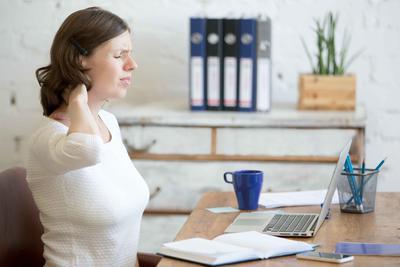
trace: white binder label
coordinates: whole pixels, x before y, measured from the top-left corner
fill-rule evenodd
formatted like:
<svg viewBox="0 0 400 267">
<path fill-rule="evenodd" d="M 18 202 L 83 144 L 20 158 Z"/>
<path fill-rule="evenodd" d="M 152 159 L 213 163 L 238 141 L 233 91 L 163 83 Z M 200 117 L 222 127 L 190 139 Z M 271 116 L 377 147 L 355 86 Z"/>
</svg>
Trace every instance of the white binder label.
<svg viewBox="0 0 400 267">
<path fill-rule="evenodd" d="M 236 107 L 237 91 L 237 81 L 236 83 L 237 77 L 237 61 L 235 57 L 225 57 L 224 60 L 224 105 L 230 107 Z"/>
<path fill-rule="evenodd" d="M 207 102 L 209 106 L 219 106 L 220 102 L 220 66 L 219 57 L 208 57 L 207 60 L 207 99 L 208 97 Z"/>
<path fill-rule="evenodd" d="M 251 108 L 252 104 L 252 85 L 253 81 L 252 78 L 253 66 L 252 59 L 250 58 L 241 58 L 240 61 L 240 80 L 239 95 L 240 97 L 239 102 L 239 106 L 245 108 Z"/>
<path fill-rule="evenodd" d="M 271 91 L 270 84 L 270 60 L 267 58 L 258 58 L 257 73 L 257 110 L 260 111 L 266 111 L 270 109 L 270 95 Z"/>
<path fill-rule="evenodd" d="M 201 57 L 191 57 L 191 86 L 190 84 L 191 92 L 191 105 L 194 106 L 203 106 L 204 104 L 204 89 L 203 82 L 204 84 L 203 75 L 204 70 L 203 65 L 203 58 Z"/>
</svg>

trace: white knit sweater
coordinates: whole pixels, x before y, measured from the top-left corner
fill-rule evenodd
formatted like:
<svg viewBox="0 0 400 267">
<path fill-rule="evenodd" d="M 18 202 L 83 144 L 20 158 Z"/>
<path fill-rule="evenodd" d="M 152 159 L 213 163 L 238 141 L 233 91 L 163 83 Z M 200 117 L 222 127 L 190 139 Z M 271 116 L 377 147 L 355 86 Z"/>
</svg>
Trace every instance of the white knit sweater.
<svg viewBox="0 0 400 267">
<path fill-rule="evenodd" d="M 95 266 L 127 266 L 131 267 L 135 266 L 141 219 L 145 207 L 149 199 L 149 193 L 147 185 L 132 163 L 122 142 L 119 127 L 114 115 L 102 110 L 99 115 L 111 133 L 113 139 L 105 144 L 99 136 L 79 133 L 74 133 L 67 135 L 68 129 L 65 125 L 52 119 L 46 118 L 43 126 L 34 133 L 31 139 L 27 160 L 27 180 L 35 201 L 40 211 L 40 219 L 44 228 L 42 239 L 44 243 L 44 256 L 46 260 L 46 266 L 82 266 L 86 267 Z"/>
</svg>

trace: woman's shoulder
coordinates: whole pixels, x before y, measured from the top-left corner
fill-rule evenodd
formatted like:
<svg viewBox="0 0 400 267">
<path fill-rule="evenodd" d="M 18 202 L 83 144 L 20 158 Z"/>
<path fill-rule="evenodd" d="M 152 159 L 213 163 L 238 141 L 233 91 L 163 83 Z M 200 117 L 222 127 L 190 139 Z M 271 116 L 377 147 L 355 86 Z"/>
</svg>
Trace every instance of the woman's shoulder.
<svg viewBox="0 0 400 267">
<path fill-rule="evenodd" d="M 31 143 L 35 141 L 35 140 L 49 138 L 51 135 L 56 134 L 67 134 L 68 130 L 68 127 L 62 123 L 53 119 L 47 117 L 43 117 L 38 128 L 36 128 L 35 132 L 34 130 L 30 137 Z"/>
</svg>

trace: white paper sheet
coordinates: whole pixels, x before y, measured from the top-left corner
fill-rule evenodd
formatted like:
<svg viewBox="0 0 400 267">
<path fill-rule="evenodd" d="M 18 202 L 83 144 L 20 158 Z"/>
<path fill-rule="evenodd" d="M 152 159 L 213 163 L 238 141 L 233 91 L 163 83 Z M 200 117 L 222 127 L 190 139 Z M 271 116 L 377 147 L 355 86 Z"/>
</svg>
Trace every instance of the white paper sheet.
<svg viewBox="0 0 400 267">
<path fill-rule="evenodd" d="M 259 204 L 267 208 L 272 208 L 290 206 L 300 206 L 315 205 L 319 205 L 323 203 L 327 190 L 315 190 L 313 191 L 302 191 L 290 192 L 268 193 L 263 193 L 260 195 Z M 336 204 L 339 203 L 338 195 L 336 190 L 332 200 L 332 204 Z"/>
<path fill-rule="evenodd" d="M 187 252 L 194 254 L 204 254 L 211 255 L 228 253 L 251 250 L 249 248 L 245 248 L 231 244 L 220 243 L 220 242 L 209 240 L 202 238 L 192 238 L 178 241 L 165 243 L 163 246 L 176 250 L 176 251 Z"/>
<path fill-rule="evenodd" d="M 263 234 L 255 231 L 250 231 L 246 232 L 234 233 L 220 235 L 212 240 L 234 245 L 253 249 L 263 258 L 269 258 L 275 256 L 295 254 L 300 252 L 309 251 L 313 249 L 311 245 L 304 242 L 291 240 L 284 238 L 272 236 L 267 234 Z"/>
<path fill-rule="evenodd" d="M 239 210 L 235 208 L 231 207 L 215 207 L 213 208 L 207 208 L 208 211 L 215 213 L 224 213 L 239 212 Z"/>
</svg>

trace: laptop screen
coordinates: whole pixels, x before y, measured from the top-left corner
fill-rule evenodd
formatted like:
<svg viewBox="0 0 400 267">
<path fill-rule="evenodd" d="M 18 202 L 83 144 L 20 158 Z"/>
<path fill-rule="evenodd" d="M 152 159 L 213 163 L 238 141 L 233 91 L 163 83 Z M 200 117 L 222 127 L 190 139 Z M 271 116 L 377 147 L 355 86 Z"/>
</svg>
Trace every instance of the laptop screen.
<svg viewBox="0 0 400 267">
<path fill-rule="evenodd" d="M 321 211 L 318 220 L 315 230 L 315 232 L 317 231 L 324 221 L 329 211 L 329 210 L 332 200 L 334 193 L 337 187 L 338 180 L 340 176 L 344 166 L 346 159 L 347 155 L 349 152 L 352 141 L 351 139 L 345 146 L 340 153 L 339 157 L 329 185 Z"/>
</svg>

